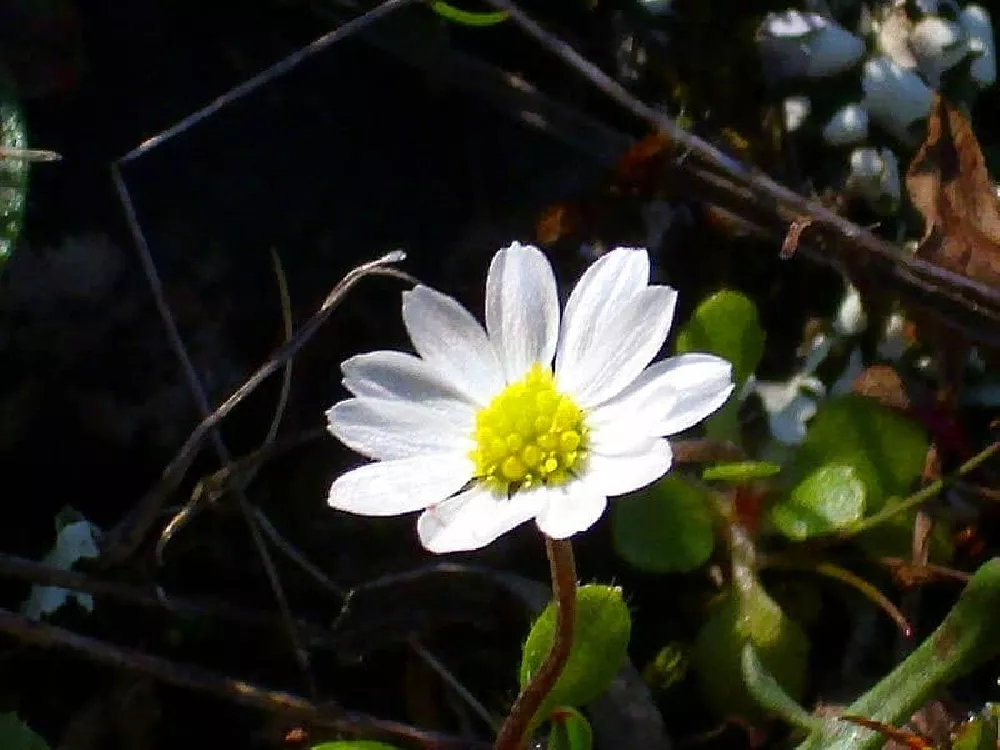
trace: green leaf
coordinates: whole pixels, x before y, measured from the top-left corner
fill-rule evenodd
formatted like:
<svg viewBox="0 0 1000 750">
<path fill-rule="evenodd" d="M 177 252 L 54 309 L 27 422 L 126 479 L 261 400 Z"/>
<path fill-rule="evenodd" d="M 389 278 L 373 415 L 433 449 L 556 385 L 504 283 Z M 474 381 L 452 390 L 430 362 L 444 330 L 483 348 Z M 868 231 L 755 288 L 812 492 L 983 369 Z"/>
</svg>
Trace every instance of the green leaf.
<svg viewBox="0 0 1000 750">
<path fill-rule="evenodd" d="M 866 488 L 853 466 L 841 464 L 828 464 L 817 469 L 792 489 L 791 493 L 774 504 L 770 510 L 770 520 L 775 527 L 791 539 L 799 541 L 812 537 L 836 533 L 839 529 L 862 518 L 865 510 Z"/>
<path fill-rule="evenodd" d="M 49 750 L 48 744 L 19 718 L 16 713 L 11 712 L 0 715 L 0 747 L 4 750 Z"/>
<path fill-rule="evenodd" d="M 657 482 L 635 493 L 616 499 L 612 506 L 612 533 L 615 549 L 622 558 L 635 567 L 650 572 L 685 572 L 698 568 L 708 560 L 714 547 L 714 530 L 709 497 L 705 490 L 678 475 L 668 475 Z"/>
<path fill-rule="evenodd" d="M 780 473 L 780 466 L 766 461 L 741 461 L 739 462 L 729 462 L 716 464 L 703 470 L 702 479 L 706 481 L 720 481 L 737 484 L 743 484 L 754 480 L 767 478 Z"/>
<path fill-rule="evenodd" d="M 761 717 L 764 712 L 743 680 L 743 650 L 748 643 L 752 646 L 763 668 L 792 700 L 800 700 L 804 688 L 809 644 L 804 631 L 795 621 L 788 617 L 757 581 L 753 581 L 742 591 L 731 591 L 713 611 L 697 636 L 693 656 L 693 664 L 702 690 L 708 702 L 720 716 L 738 715 L 753 720 Z"/>
<path fill-rule="evenodd" d="M 920 477 L 929 445 L 926 433 L 916 421 L 886 407 L 871 399 L 856 394 L 824 400 L 811 422 L 805 439 L 796 452 L 788 472 L 792 483 L 799 483 L 819 468 L 832 463 L 852 466 L 866 488 L 866 509 L 869 514 L 882 509 L 886 498 L 894 495 L 905 496 Z"/>
<path fill-rule="evenodd" d="M 389 745 L 381 742 L 368 740 L 343 740 L 337 741 L 325 742 L 311 747 L 310 750 L 399 750 L 398 746 Z"/>
<path fill-rule="evenodd" d="M 487 11 L 477 12 L 463 10 L 441 0 L 433 0 L 430 5 L 432 10 L 443 18 L 461 25 L 476 27 L 483 27 L 495 25 L 501 23 L 507 19 L 508 15 L 505 11 Z"/>
<path fill-rule="evenodd" d="M 976 716 L 962 726 L 952 744 L 952 750 L 996 750 L 998 739 L 998 724 L 1000 724 L 1000 707 L 987 705 Z"/>
<path fill-rule="evenodd" d="M 679 331 L 676 342 L 676 353 L 699 352 L 715 354 L 729 360 L 733 366 L 733 377 L 738 389 L 757 368 L 763 353 L 765 333 L 760 324 L 756 307 L 752 300 L 735 291 L 722 290 L 703 300 L 691 317 Z M 740 430 L 738 418 L 739 404 L 737 399 L 730 399 L 727 404 L 706 422 L 706 432 L 712 439 L 740 441 Z"/>
<path fill-rule="evenodd" d="M 26 202 L 30 165 L 27 159 L 0 156 L 0 268 L 11 254 L 21 230 Z M 0 148 L 24 150 L 28 147 L 26 124 L 19 106 L 11 99 L 4 96 L 4 89 L 0 86 Z"/>
<path fill-rule="evenodd" d="M 558 707 L 552 711 L 549 718 L 552 724 L 552 730 L 549 736 L 547 746 L 548 750 L 592 750 L 593 744 L 593 734 L 589 722 L 580 712 L 571 707 Z"/>
<path fill-rule="evenodd" d="M 540 708 L 536 720 L 545 719 L 554 706 L 580 706 L 589 703 L 604 692 L 617 675 L 626 659 L 631 623 L 629 612 L 620 589 L 603 585 L 591 584 L 578 588 L 573 644 L 570 655 L 564 669 L 552 690 Z M 554 639 L 556 620 L 556 607 L 551 601 L 534 623 L 523 648 L 520 672 L 520 684 L 523 689 L 542 665 L 550 650 Z"/>
<path fill-rule="evenodd" d="M 760 324 L 756 307 L 753 301 L 739 292 L 722 290 L 703 300 L 691 317 L 678 333 L 676 347 L 677 353 L 700 352 L 715 354 L 732 362 L 734 379 L 738 384 L 743 382 L 756 370 L 763 353 L 765 333 Z"/>
<path fill-rule="evenodd" d="M 810 731 L 817 730 L 821 725 L 821 720 L 808 713 L 797 701 L 787 694 L 765 667 L 752 644 L 745 643 L 742 654 L 742 675 L 750 693 L 762 707 L 794 726 Z"/>
</svg>

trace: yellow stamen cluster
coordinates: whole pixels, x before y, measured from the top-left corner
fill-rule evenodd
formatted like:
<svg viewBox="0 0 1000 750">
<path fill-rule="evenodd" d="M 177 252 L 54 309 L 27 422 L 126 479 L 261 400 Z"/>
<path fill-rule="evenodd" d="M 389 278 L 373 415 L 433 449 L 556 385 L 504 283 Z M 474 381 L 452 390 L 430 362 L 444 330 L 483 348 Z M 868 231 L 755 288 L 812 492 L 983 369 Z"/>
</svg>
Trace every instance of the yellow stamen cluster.
<svg viewBox="0 0 1000 750">
<path fill-rule="evenodd" d="M 583 412 L 568 396 L 556 391 L 552 371 L 536 363 L 523 380 L 510 384 L 477 414 L 474 435 L 476 448 L 469 454 L 475 465 L 475 477 L 498 491 L 507 493 L 541 484 L 557 485 L 567 482 L 586 459 L 588 434 Z"/>
</svg>

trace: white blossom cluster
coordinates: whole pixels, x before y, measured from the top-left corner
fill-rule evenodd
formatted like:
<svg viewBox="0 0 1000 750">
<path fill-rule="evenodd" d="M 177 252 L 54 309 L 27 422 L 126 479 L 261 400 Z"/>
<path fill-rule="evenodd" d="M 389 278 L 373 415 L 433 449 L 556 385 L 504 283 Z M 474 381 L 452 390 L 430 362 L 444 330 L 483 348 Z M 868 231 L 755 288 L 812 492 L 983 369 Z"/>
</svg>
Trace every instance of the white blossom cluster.
<svg viewBox="0 0 1000 750">
<path fill-rule="evenodd" d="M 824 141 L 832 147 L 848 149 L 845 189 L 883 213 L 895 212 L 901 193 L 898 158 L 892 148 L 869 145 L 869 127 L 879 128 L 889 139 L 909 149 L 916 145 L 943 74 L 963 63 L 972 88 L 979 90 L 992 86 L 996 79 L 995 40 L 989 13 L 983 6 L 971 3 L 962 6 L 954 0 L 884 0 L 863 5 L 850 29 L 843 25 L 828 3 L 811 3 L 823 6 L 823 12 L 791 9 L 766 15 L 759 26 L 756 41 L 768 73 L 779 81 L 801 83 L 801 90 L 783 99 L 784 124 L 790 134 L 808 127 L 818 128 Z M 846 102 L 822 122 L 815 122 L 811 97 L 828 78 L 856 70 L 861 84 L 857 100 Z"/>
</svg>

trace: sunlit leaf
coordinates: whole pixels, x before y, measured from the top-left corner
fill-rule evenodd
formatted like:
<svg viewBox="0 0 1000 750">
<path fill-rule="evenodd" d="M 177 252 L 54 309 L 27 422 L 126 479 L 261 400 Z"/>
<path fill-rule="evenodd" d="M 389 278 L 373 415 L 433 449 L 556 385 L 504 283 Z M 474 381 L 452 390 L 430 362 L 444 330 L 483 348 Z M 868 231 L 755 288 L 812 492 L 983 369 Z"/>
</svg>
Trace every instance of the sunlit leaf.
<svg viewBox="0 0 1000 750">
<path fill-rule="evenodd" d="M 681 328 L 677 336 L 676 349 L 677 353 L 704 352 L 719 355 L 732 363 L 734 380 L 739 388 L 756 369 L 763 353 L 765 333 L 760 324 L 756 307 L 752 300 L 738 292 L 723 289 L 702 301 L 691 317 Z M 712 438 L 740 443 L 740 432 L 738 420 L 739 402 L 734 397 L 705 423 L 706 434 Z"/>
<path fill-rule="evenodd" d="M 918 422 L 865 397 L 852 394 L 824 401 L 811 422 L 805 439 L 796 452 L 789 473 L 792 482 L 799 483 L 819 468 L 831 464 L 851 465 L 866 488 L 866 511 L 870 513 L 880 510 L 889 495 L 906 496 L 921 475 L 929 443 L 926 433 Z"/>
<path fill-rule="evenodd" d="M 819 468 L 794 487 L 791 492 L 773 505 L 770 510 L 770 520 L 775 527 L 788 537 L 795 540 L 834 533 L 848 524 L 861 519 L 864 515 L 866 489 L 853 466 L 841 464 L 828 464 Z"/>
<path fill-rule="evenodd" d="M 548 750 L 591 750 L 593 746 L 593 732 L 587 719 L 578 711 L 571 707 L 558 707 L 552 711 L 549 717 L 552 727 L 547 746 Z"/>
<path fill-rule="evenodd" d="M 705 491 L 682 476 L 669 475 L 659 481 L 633 494 L 616 499 L 612 506 L 612 527 L 613 543 L 618 554 L 633 566 L 649 572 L 685 572 L 699 567 L 709 559 L 714 546 L 713 519 L 710 508 L 711 499 Z"/>
<path fill-rule="evenodd" d="M 676 349 L 677 353 L 694 352 L 705 352 L 718 355 L 732 362 L 734 380 L 741 384 L 755 371 L 763 353 L 765 333 L 760 324 L 756 304 L 742 293 L 724 289 L 703 300 L 689 319 L 681 328 L 677 337 Z"/>
<path fill-rule="evenodd" d="M 615 678 L 625 661 L 631 625 L 630 615 L 620 589 L 603 585 L 591 584 L 578 588 L 574 635 L 570 656 L 556 684 L 540 709 L 537 718 L 544 719 L 555 706 L 583 706 L 603 693 Z M 556 611 L 554 603 L 550 603 L 534 623 L 523 648 L 519 682 L 523 688 L 543 664 L 553 644 L 556 622 Z"/>
<path fill-rule="evenodd" d="M 742 461 L 716 464 L 703 470 L 702 479 L 706 481 L 718 481 L 739 484 L 776 475 L 780 472 L 780 466 L 766 461 Z"/>
</svg>

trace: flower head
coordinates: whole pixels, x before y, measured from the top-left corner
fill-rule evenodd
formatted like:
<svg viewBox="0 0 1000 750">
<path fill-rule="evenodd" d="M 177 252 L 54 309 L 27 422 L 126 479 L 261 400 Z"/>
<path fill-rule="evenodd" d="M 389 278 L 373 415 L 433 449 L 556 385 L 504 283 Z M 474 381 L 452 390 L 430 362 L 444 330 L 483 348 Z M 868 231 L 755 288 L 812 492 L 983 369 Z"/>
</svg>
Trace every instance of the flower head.
<svg viewBox="0 0 1000 750">
<path fill-rule="evenodd" d="M 327 413 L 330 431 L 350 448 L 376 461 L 348 472 L 333 482 L 328 501 L 333 508 L 364 515 L 387 516 L 422 510 L 416 527 L 422 544 L 434 553 L 481 548 L 530 518 L 551 538 L 565 538 L 591 527 L 603 513 L 608 499 L 647 485 L 669 470 L 673 456 L 666 437 L 691 427 L 722 406 L 733 390 L 731 364 L 708 354 L 686 354 L 649 365 L 665 341 L 673 316 L 677 293 L 667 286 L 649 285 L 649 262 L 646 250 L 618 248 L 591 264 L 572 292 L 561 317 L 553 268 L 539 249 L 515 243 L 494 255 L 486 281 L 486 329 L 456 300 L 422 285 L 403 293 L 403 320 L 418 356 L 392 351 L 377 351 L 352 357 L 343 363 L 344 385 L 355 396 L 333 406 Z"/>
</svg>

